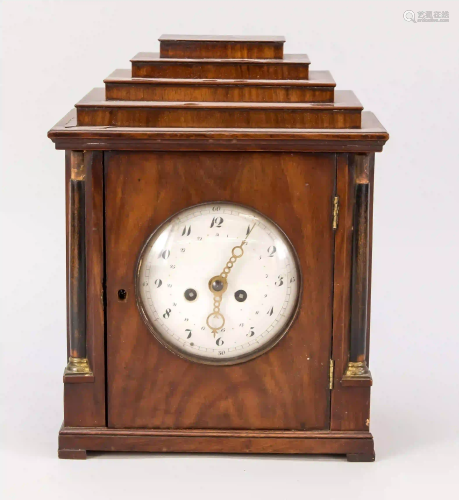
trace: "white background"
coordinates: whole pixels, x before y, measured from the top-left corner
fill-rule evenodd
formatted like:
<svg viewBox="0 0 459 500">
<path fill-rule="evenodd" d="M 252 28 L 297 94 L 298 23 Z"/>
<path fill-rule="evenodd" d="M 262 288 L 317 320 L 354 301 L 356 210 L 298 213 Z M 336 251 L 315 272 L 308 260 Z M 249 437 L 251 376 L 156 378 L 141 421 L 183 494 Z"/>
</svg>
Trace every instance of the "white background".
<svg viewBox="0 0 459 500">
<path fill-rule="evenodd" d="M 459 4 L 446 1 L 375 2 L 239 1 L 28 1 L 2 1 L 2 34 L 1 259 L 1 404 L 2 434 L 0 471 L 5 499 L 153 498 L 157 499 L 298 498 L 433 498 L 457 495 L 459 439 L 458 356 L 458 242 L 458 59 Z M 57 433 L 62 420 L 62 375 L 65 362 L 64 152 L 56 152 L 45 134 L 90 88 L 98 86 L 113 69 L 128 66 L 129 59 L 138 51 L 156 51 L 161 33 L 286 35 L 288 53 L 308 52 L 314 69 L 330 69 L 340 89 L 353 89 L 367 109 L 375 112 L 392 136 L 383 153 L 377 155 L 371 359 L 373 378 L 371 429 L 375 436 L 377 460 L 374 464 L 352 464 L 338 458 L 207 456 L 101 455 L 84 462 L 57 460 Z M 449 10 L 449 24 L 415 24 L 404 21 L 402 13 L 406 10 Z"/>
</svg>

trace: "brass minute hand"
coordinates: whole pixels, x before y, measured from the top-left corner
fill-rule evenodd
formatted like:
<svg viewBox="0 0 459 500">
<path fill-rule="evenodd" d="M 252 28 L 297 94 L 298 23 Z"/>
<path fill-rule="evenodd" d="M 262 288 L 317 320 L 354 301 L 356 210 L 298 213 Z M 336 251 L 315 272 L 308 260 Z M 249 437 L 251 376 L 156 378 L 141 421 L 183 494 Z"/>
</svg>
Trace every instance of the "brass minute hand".
<svg viewBox="0 0 459 500">
<path fill-rule="evenodd" d="M 232 254 L 220 275 L 215 276 L 209 280 L 209 288 L 214 296 L 214 305 L 213 312 L 208 316 L 206 321 L 207 325 L 215 336 L 218 330 L 222 329 L 225 323 L 225 319 L 223 315 L 220 311 L 220 306 L 223 294 L 224 294 L 228 287 L 228 283 L 227 278 L 230 273 L 232 268 L 237 260 L 243 256 L 244 252 L 243 246 L 247 243 L 247 238 L 253 230 L 256 224 L 254 224 L 251 229 L 247 232 L 246 236 L 239 246 L 235 246 L 232 250 Z M 215 322 L 211 323 L 211 319 L 218 320 Z"/>
</svg>

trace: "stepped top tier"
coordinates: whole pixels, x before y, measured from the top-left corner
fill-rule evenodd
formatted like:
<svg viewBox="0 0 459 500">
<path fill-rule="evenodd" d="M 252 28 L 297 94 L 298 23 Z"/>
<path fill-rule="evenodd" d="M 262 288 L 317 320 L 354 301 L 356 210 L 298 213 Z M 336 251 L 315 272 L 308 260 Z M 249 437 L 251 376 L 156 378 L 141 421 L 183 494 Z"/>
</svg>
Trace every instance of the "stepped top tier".
<svg viewBox="0 0 459 500">
<path fill-rule="evenodd" d="M 283 54 L 284 37 L 161 35 L 159 53 L 139 53 L 131 61 L 131 70 L 117 70 L 104 80 L 105 89 L 95 89 L 79 102 L 74 109 L 48 133 L 59 149 L 160 149 L 173 141 L 179 141 L 182 149 L 205 147 L 215 149 L 245 149 L 266 150 L 295 148 L 306 151 L 380 151 L 388 137 L 387 133 L 371 112 L 362 113 L 363 107 L 351 91 L 335 91 L 335 83 L 329 71 L 309 71 L 309 56 Z"/>
<path fill-rule="evenodd" d="M 159 38 L 160 44 L 160 57 L 165 58 L 217 58 L 240 59 L 281 59 L 283 56 L 283 45 L 285 42 L 285 37 L 272 37 L 264 36 L 260 37 L 246 36 L 221 36 L 199 35 L 163 35 Z"/>
</svg>

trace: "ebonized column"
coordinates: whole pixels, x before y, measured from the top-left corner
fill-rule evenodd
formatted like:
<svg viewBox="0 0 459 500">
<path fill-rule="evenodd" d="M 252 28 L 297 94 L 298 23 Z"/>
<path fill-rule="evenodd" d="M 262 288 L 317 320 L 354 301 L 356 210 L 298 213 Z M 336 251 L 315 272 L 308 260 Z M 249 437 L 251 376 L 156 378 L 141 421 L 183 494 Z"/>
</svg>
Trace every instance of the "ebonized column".
<svg viewBox="0 0 459 500">
<path fill-rule="evenodd" d="M 349 359 L 342 381 L 344 385 L 350 385 L 355 380 L 359 385 L 372 385 L 372 378 L 367 363 L 367 339 L 369 296 L 370 254 L 370 198 L 371 194 L 370 173 L 370 155 L 355 155 L 354 173 L 355 177 L 352 255 L 351 308 Z"/>
<path fill-rule="evenodd" d="M 72 375 L 92 375 L 89 365 L 86 352 L 86 256 L 85 233 L 85 197 L 86 171 L 83 152 L 72 151 L 70 158 L 70 175 L 68 195 L 69 199 L 68 228 L 68 330 L 69 360 L 64 373 L 65 377 Z"/>
</svg>

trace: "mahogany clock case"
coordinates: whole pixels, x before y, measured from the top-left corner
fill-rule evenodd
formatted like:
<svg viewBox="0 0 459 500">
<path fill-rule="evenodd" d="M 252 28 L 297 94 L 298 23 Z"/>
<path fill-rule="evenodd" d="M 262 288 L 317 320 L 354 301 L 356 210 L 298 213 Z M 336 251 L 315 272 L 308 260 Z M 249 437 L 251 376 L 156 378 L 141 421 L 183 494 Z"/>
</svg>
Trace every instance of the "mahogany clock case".
<svg viewBox="0 0 459 500">
<path fill-rule="evenodd" d="M 380 151 L 389 136 L 373 115 L 356 108 L 340 108 L 331 103 L 294 105 L 287 91 L 276 95 L 287 102 L 238 104 L 230 100 L 263 92 L 259 76 L 277 78 L 270 88 L 287 87 L 292 83 L 271 72 L 283 68 L 308 69 L 307 56 L 298 56 L 295 63 L 279 52 L 283 46 L 280 40 L 261 40 L 220 37 L 216 40 L 171 36 L 161 39 L 161 57 L 142 54 L 133 59 L 133 75 L 142 68 L 141 78 L 131 77 L 116 90 L 112 78 L 107 83 L 107 101 L 88 105 L 97 111 L 86 114 L 88 101 L 65 117 L 49 133 L 57 148 L 66 150 L 68 345 L 69 362 L 64 375 L 64 422 L 58 437 L 60 458 L 85 458 L 87 451 L 114 451 L 344 454 L 352 461 L 374 461 L 373 437 L 369 431 L 371 374 L 368 369 L 372 212 L 375 152 Z M 196 204 L 223 201 L 249 206 L 268 217 L 284 231 L 297 252 L 302 274 L 302 292 L 297 318 L 279 344 L 253 360 L 230 366 L 212 366 L 180 358 L 161 345 L 148 330 L 137 307 L 135 293 L 136 267 L 141 249 L 154 230 L 173 214 Z M 224 81 L 226 100 L 213 107 L 204 100 L 217 88 L 223 98 L 220 80 L 202 90 L 203 101 L 188 107 L 172 99 L 176 92 L 198 98 L 203 81 L 185 81 L 192 74 L 201 78 L 217 71 L 244 71 L 244 65 L 252 69 L 246 83 Z M 305 73 L 290 88 L 322 88 Z M 142 101 L 143 90 L 149 98 L 156 86 L 169 101 Z M 173 67 L 173 77 L 167 82 L 155 71 Z M 108 100 L 115 90 L 131 101 Z M 321 116 L 328 106 L 334 108 L 335 118 Z M 358 121 L 346 122 L 348 114 L 357 113 Z M 208 59 L 209 51 L 218 51 L 218 58 Z M 216 126 L 218 115 L 226 129 Z M 189 128 L 194 119 L 198 128 Z"/>
</svg>

